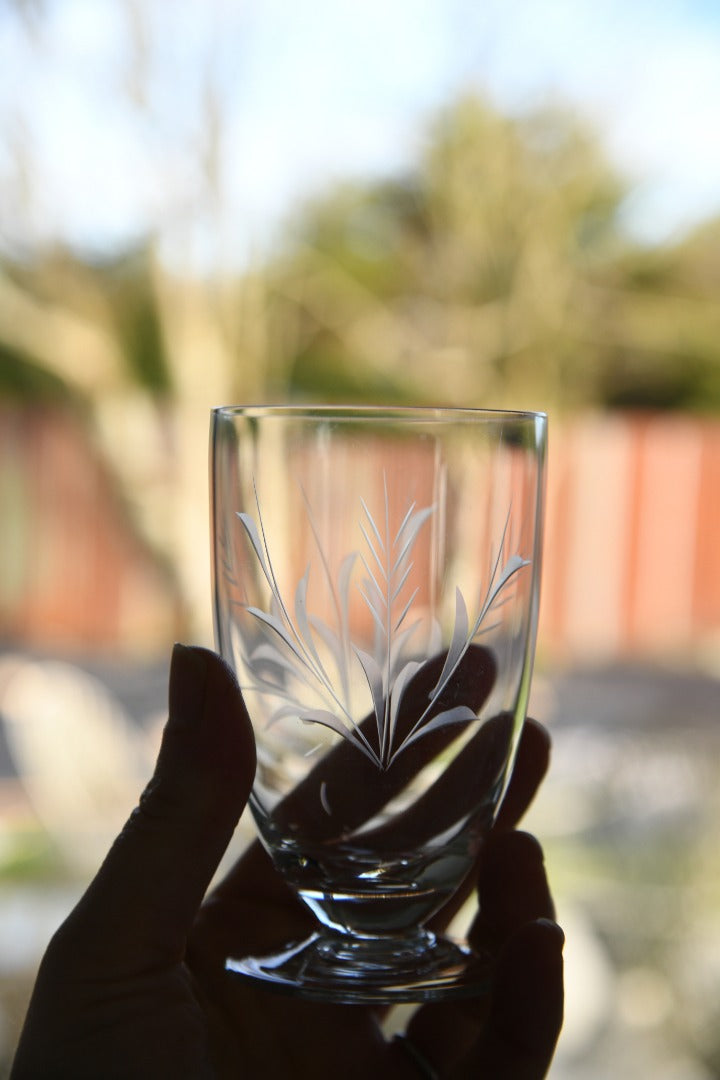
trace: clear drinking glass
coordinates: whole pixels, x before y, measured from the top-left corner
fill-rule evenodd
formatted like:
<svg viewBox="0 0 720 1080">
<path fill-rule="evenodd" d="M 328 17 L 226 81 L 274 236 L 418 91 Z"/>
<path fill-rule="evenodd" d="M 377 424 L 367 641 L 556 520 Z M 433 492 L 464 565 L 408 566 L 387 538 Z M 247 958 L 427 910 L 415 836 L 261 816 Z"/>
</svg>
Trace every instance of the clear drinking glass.
<svg viewBox="0 0 720 1080">
<path fill-rule="evenodd" d="M 459 888 L 476 861 L 508 781 L 528 699 L 536 633 L 543 511 L 546 417 L 540 413 L 421 408 L 225 407 L 212 414 L 212 513 L 215 625 L 218 650 L 237 673 L 255 731 L 258 765 L 250 804 L 261 840 L 278 870 L 315 916 L 318 930 L 304 942 L 281 942 L 272 956 L 228 958 L 228 969 L 306 996 L 341 1001 L 418 1000 L 477 992 L 488 967 L 466 944 L 434 934 L 426 924 Z"/>
</svg>

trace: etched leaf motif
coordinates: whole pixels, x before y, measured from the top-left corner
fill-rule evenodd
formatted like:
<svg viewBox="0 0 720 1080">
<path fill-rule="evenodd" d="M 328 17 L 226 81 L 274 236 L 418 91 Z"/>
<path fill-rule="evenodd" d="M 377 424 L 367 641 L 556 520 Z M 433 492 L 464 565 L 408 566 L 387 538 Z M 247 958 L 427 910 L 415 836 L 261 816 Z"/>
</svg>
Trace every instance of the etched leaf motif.
<svg viewBox="0 0 720 1080">
<path fill-rule="evenodd" d="M 389 745 L 393 745 L 398 713 L 406 687 L 415 674 L 421 669 L 422 664 L 412 659 L 404 665 L 393 682 L 392 688 L 389 721 Z"/>
<path fill-rule="evenodd" d="M 352 572 L 357 559 L 357 553 L 353 552 L 344 558 L 341 564 L 338 576 L 338 592 L 340 601 L 341 630 L 344 637 L 347 637 L 349 625 L 349 591 Z"/>
<path fill-rule="evenodd" d="M 382 748 L 383 741 L 385 702 L 385 694 L 382 673 L 378 664 L 373 656 L 354 646 L 353 650 L 363 669 L 370 691 L 373 705 L 373 709 L 377 725 L 379 744 Z"/>
<path fill-rule="evenodd" d="M 336 632 L 326 623 L 321 619 L 315 616 L 310 615 L 308 620 L 313 629 L 326 646 L 335 663 L 339 673 L 342 673 L 346 661 L 343 648 L 343 642 Z"/>
<path fill-rule="evenodd" d="M 469 620 L 466 604 L 459 588 L 456 588 L 456 611 L 452 638 L 443 668 L 437 683 L 433 690 L 434 695 L 440 686 L 444 686 L 446 681 L 461 659 L 466 647 L 468 639 L 468 630 Z"/>
<path fill-rule="evenodd" d="M 462 705 L 443 711 L 427 721 L 422 727 L 417 729 L 404 741 L 403 746 L 407 747 L 420 738 L 431 732 L 452 724 L 465 723 L 477 720 L 477 714 L 467 706 Z"/>
<path fill-rule="evenodd" d="M 298 584 L 295 597 L 295 616 L 301 639 L 305 644 L 320 670 L 325 673 L 324 668 L 316 647 L 309 621 L 307 607 L 307 594 L 310 571 L 310 567 L 308 564 L 305 574 Z"/>
<path fill-rule="evenodd" d="M 294 641 L 283 625 L 281 621 L 276 615 L 262 611 L 262 610 L 252 606 L 247 606 L 246 610 L 257 619 L 271 629 L 299 659 L 302 659 Z"/>
<path fill-rule="evenodd" d="M 261 565 L 266 578 L 269 580 L 269 575 L 262 543 L 257 527 L 253 519 L 247 513 L 241 512 L 236 512 L 236 515 L 242 523 L 249 538 L 258 559 Z"/>
<path fill-rule="evenodd" d="M 431 516 L 434 512 L 434 506 L 429 506 L 419 511 L 413 512 L 415 503 L 411 505 L 396 536 L 395 545 L 402 541 L 404 545 L 398 557 L 398 563 L 402 561 L 409 552 L 413 545 L 422 526 Z"/>
<path fill-rule="evenodd" d="M 254 648 L 250 656 L 254 668 L 259 672 L 264 667 L 270 666 L 283 669 L 286 673 L 293 677 L 297 677 L 298 673 L 297 663 L 293 657 L 288 657 L 286 653 L 280 650 L 273 644 L 266 642 Z"/>
<path fill-rule="evenodd" d="M 411 501 L 393 537 L 389 524 L 393 517 L 386 482 L 382 517 L 375 520 L 365 499 L 360 499 L 359 528 L 365 549 L 345 554 L 334 577 L 307 499 L 302 493 L 332 611 L 329 620 L 308 609 L 312 568 L 310 562 L 296 585 L 290 608 L 281 596 L 256 491 L 257 523 L 248 513 L 236 512 L 269 592 L 267 609 L 245 603 L 240 605 L 256 623 L 262 637 L 247 642 L 243 650 L 249 681 L 242 689 L 255 691 L 269 701 L 269 724 L 294 715 L 303 724 L 325 727 L 348 741 L 380 769 L 387 769 L 406 748 L 433 731 L 478 720 L 477 714 L 465 704 L 440 709 L 440 701 L 476 637 L 487 630 L 486 616 L 506 602 L 508 585 L 530 561 L 515 553 L 505 557 L 510 516 L 509 511 L 486 586 L 472 621 L 464 594 L 456 586 L 454 622 L 442 669 L 421 714 L 398 735 L 398 719 L 407 687 L 425 664 L 441 650 L 442 631 L 435 613 L 416 604 L 421 587 L 413 581 L 413 550 L 422 529 L 435 513 L 435 505 L 419 508 Z M 372 652 L 351 639 L 352 589 L 371 617 L 375 640 Z M 360 725 L 350 700 L 357 685 L 365 685 L 376 733 L 376 746 Z M 410 651 L 422 625 L 424 648 Z M 233 575 L 233 567 L 228 563 L 226 574 Z M 237 640 L 244 640 L 237 625 Z"/>
<path fill-rule="evenodd" d="M 349 728 L 344 725 L 335 714 L 327 710 L 318 709 L 299 714 L 298 718 L 304 724 L 318 724 L 326 727 L 341 735 L 353 744 L 360 751 L 376 764 L 376 755 L 365 739 L 357 728 Z"/>
</svg>

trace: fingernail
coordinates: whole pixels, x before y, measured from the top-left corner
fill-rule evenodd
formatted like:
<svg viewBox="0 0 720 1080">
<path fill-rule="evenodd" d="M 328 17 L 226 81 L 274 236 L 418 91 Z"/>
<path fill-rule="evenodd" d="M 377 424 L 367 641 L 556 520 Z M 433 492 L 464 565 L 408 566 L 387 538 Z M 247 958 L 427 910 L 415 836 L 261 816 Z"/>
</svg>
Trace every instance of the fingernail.
<svg viewBox="0 0 720 1080">
<path fill-rule="evenodd" d="M 169 690 L 169 719 L 172 726 L 189 728 L 199 725 L 203 715 L 208 669 L 207 659 L 204 650 L 176 643 L 173 649 L 170 669 Z"/>
<path fill-rule="evenodd" d="M 562 951 L 566 940 L 564 932 L 558 923 L 548 918 L 540 918 L 535 921 L 537 925 L 546 928 L 547 932 L 553 936 L 557 944 L 558 949 Z"/>
</svg>

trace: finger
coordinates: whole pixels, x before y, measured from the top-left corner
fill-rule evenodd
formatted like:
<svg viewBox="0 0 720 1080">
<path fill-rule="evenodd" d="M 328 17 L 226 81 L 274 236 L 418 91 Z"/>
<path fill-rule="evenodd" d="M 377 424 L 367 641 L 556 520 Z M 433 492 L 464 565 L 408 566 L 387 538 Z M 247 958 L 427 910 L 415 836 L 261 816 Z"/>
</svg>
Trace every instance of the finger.
<svg viewBox="0 0 720 1080">
<path fill-rule="evenodd" d="M 499 955 L 490 995 L 424 1005 L 413 1017 L 408 1027 L 408 1036 L 423 1056 L 442 1076 L 459 1080 L 472 1076 L 491 1077 L 495 1080 L 538 1080 L 545 1075 L 551 1061 L 563 1019 L 563 975 L 562 952 L 564 936 L 555 922 L 539 920 L 525 925 L 514 934 Z"/>
<path fill-rule="evenodd" d="M 545 871 L 542 847 L 531 834 L 510 831 L 493 836 L 486 847 L 478 878 L 480 909 L 469 930 L 468 938 L 480 957 L 485 956 L 488 964 L 492 964 L 507 940 L 524 925 L 540 919 L 550 920 L 554 919 L 554 907 Z M 450 1052 L 460 1054 L 466 1051 L 478 1036 L 483 1016 L 483 1004 L 473 1001 L 465 1006 L 455 1002 L 427 1006 L 419 1011 L 409 1029 L 409 1034 L 429 1060 L 445 1060 Z"/>
<path fill-rule="evenodd" d="M 239 955 L 245 949 L 262 951 L 291 936 L 302 937 L 312 925 L 306 911 L 274 869 L 267 853 L 256 842 L 239 860 L 221 884 L 217 887 L 203 913 L 202 932 L 205 948 L 210 934 Z M 494 773 L 494 763 L 506 735 L 501 716 L 488 721 L 458 757 L 451 784 L 416 802 L 407 813 L 409 822 L 404 828 L 422 828 L 422 822 L 433 824 L 433 815 L 446 812 L 458 795 L 474 786 L 465 784 L 456 770 L 481 768 L 483 777 Z M 547 768 L 549 753 L 549 736 L 538 723 L 529 719 L 523 727 L 517 757 L 519 766 L 516 779 L 509 785 L 508 794 L 517 812 L 523 800 L 531 798 Z M 308 779 L 283 802 L 303 812 L 305 821 L 314 820 L 314 806 L 320 805 L 308 795 L 313 785 L 359 761 L 356 750 L 344 742 L 332 750 L 328 757 L 315 768 Z M 488 692 L 487 673 L 481 664 L 482 654 L 472 652 L 473 665 L 460 671 L 465 680 L 459 692 L 467 694 L 474 686 L 473 699 L 480 703 L 481 695 Z M 475 884 L 474 874 L 431 921 L 432 930 L 444 930 L 467 898 Z M 360 789 L 362 813 L 369 814 L 374 803 L 372 784 L 368 783 Z M 422 699 L 432 678 L 437 678 L 440 666 L 427 673 L 423 682 L 415 684 L 414 697 Z M 381 829 L 374 833 L 385 846 L 398 842 L 390 824 L 383 842 Z M 411 768 L 423 765 L 421 743 L 416 745 Z M 392 776 L 383 796 L 389 795 L 396 778 Z M 262 921 L 251 917 L 252 911 L 262 910 Z M 318 827 L 328 828 L 320 817 Z"/>
<path fill-rule="evenodd" d="M 494 948 L 527 922 L 539 919 L 554 919 L 555 911 L 545 870 L 543 851 L 538 841 L 529 833 L 510 831 L 492 836 L 487 845 L 480 866 L 478 882 L 480 910 L 469 931 L 469 939 L 475 946 Z"/>
<path fill-rule="evenodd" d="M 489 719 L 447 766 L 433 785 L 405 811 L 374 830 L 363 830 L 363 841 L 381 850 L 421 843 L 447 830 L 479 806 L 490 812 L 493 795 L 501 781 L 506 767 L 513 725 L 512 714 L 505 713 Z M 519 765 L 516 778 L 510 784 L 494 827 L 502 829 L 515 824 L 534 795 L 547 770 L 549 759 L 549 735 L 537 722 L 529 720 L 523 728 L 517 755 Z"/>
<path fill-rule="evenodd" d="M 175 646 L 172 657 L 169 694 L 169 715 L 154 775 L 87 892 L 58 934 L 55 947 L 66 943 L 76 969 L 101 972 L 105 978 L 180 960 L 184 952 L 186 935 L 211 878 L 228 843 L 248 795 L 254 774 L 255 750 L 250 722 L 233 674 L 215 654 L 207 650 Z"/>
<path fill-rule="evenodd" d="M 550 739 L 546 730 L 536 721 L 529 718 L 524 722 L 516 757 L 516 761 L 511 780 L 491 833 L 491 838 L 508 830 L 519 820 L 534 796 L 548 768 L 550 748 Z M 476 874 L 470 873 L 457 891 L 431 921 L 431 929 L 442 932 L 463 906 L 476 884 Z M 478 868 L 486 856 L 486 849 L 482 846 L 476 863 Z"/>
<path fill-rule="evenodd" d="M 296 788 L 285 797 L 273 814 L 278 823 L 287 821 L 296 826 L 301 822 L 304 829 L 317 841 L 344 836 L 367 821 L 410 783 L 421 770 L 460 735 L 467 723 L 438 728 L 406 747 L 385 770 L 380 770 L 376 763 L 359 752 L 356 746 L 344 740 L 332 749 Z M 496 665 L 491 653 L 482 646 L 471 645 L 459 663 L 452 679 L 427 712 L 426 721 L 459 705 L 466 705 L 474 712 L 478 712 L 490 694 L 496 678 Z M 426 662 L 408 683 L 400 704 L 395 724 L 395 737 L 398 745 L 411 734 L 418 719 L 422 716 L 443 669 L 447 654 L 441 654 Z M 360 729 L 369 741 L 376 723 L 374 716 L 362 722 Z"/>
<path fill-rule="evenodd" d="M 458 729 L 440 730 L 417 742 L 403 753 L 395 766 L 382 773 L 345 740 L 333 748 L 273 812 L 277 821 L 294 817 L 315 837 L 332 837 L 363 823 L 403 787 L 425 764 L 458 735 Z M 312 924 L 307 911 L 273 868 L 268 855 L 256 842 L 243 854 L 206 902 L 193 932 L 192 957 L 235 955 L 272 948 L 278 942 L 305 935 Z M 495 676 L 494 662 L 486 649 L 473 645 L 459 666 L 452 684 L 435 704 L 434 713 L 453 706 L 460 700 L 479 710 L 491 690 Z M 442 671 L 446 656 L 441 655 L 426 663 L 408 684 L 397 719 L 398 730 L 407 733 L 423 708 Z M 325 784 L 325 806 L 330 799 L 333 813 L 329 816 L 318 794 Z M 375 724 L 374 715 L 360 725 L 368 733 Z"/>
<path fill-rule="evenodd" d="M 487 1021 L 483 1032 L 454 1073 L 456 1079 L 474 1075 L 492 1077 L 496 1080 L 539 1080 L 547 1074 L 562 1026 L 564 997 L 562 950 L 565 936 L 555 922 L 540 920 L 525 925 L 510 938 L 499 959 Z"/>
<path fill-rule="evenodd" d="M 390 850 L 422 844 L 455 826 L 469 814 L 479 811 L 489 818 L 494 794 L 497 790 L 505 770 L 512 731 L 512 718 L 507 714 L 488 719 L 444 770 L 429 789 L 411 803 L 408 809 L 373 830 L 362 830 L 363 842 L 379 851 Z"/>
<path fill-rule="evenodd" d="M 259 955 L 277 948 L 279 943 L 303 940 L 316 924 L 308 909 L 275 869 L 268 853 L 256 840 L 237 861 L 230 872 L 211 892 L 199 912 L 190 935 L 188 955 L 193 968 L 202 968 L 207 976 L 223 972 L 227 956 Z"/>
<path fill-rule="evenodd" d="M 491 791 L 497 784 L 503 770 L 509 736 L 509 717 L 498 717 L 486 722 L 429 790 L 402 813 L 376 829 L 363 832 L 363 843 L 379 852 L 417 845 L 449 828 L 478 804 L 483 802 L 482 793 Z M 295 933 L 305 933 L 310 925 L 302 909 L 292 910 L 293 895 L 273 869 L 268 854 L 256 843 L 242 856 L 231 873 L 214 891 L 202 914 L 202 919 L 223 927 L 223 934 L 238 934 L 238 927 L 242 936 L 232 947 L 237 949 L 270 947 L 287 936 L 290 919 Z M 443 930 L 474 886 L 474 873 L 464 888 L 446 904 L 439 916 L 432 921 L 432 929 Z M 262 921 L 250 918 L 251 912 L 262 910 Z"/>
<path fill-rule="evenodd" d="M 532 801 L 549 767 L 551 742 L 549 734 L 543 726 L 529 717 L 523 725 L 522 733 L 518 746 L 513 771 L 494 826 L 497 830 L 511 828 L 521 819 Z"/>
</svg>

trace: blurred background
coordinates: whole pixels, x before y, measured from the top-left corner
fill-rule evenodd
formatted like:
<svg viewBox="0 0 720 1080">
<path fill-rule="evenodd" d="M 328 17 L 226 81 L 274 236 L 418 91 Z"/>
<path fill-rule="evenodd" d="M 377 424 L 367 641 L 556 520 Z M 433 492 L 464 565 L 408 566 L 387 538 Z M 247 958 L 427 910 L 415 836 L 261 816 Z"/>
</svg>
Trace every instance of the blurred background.
<svg viewBox="0 0 720 1080">
<path fill-rule="evenodd" d="M 84 886 L 149 774 L 164 716 L 169 649 L 175 639 L 211 644 L 207 486 L 208 411 L 225 402 L 344 401 L 544 408 L 550 413 L 551 447 L 543 600 L 533 711 L 553 731 L 554 767 L 528 822 L 544 843 L 567 938 L 567 1021 L 551 1076 L 558 1080 L 651 1076 L 659 1080 L 720 1078 L 720 796 L 717 781 L 720 737 L 720 10 L 713 0 L 517 0 L 396 0 L 265 1 L 0 0 L 0 1076 L 6 1074 L 41 949 Z"/>
</svg>

